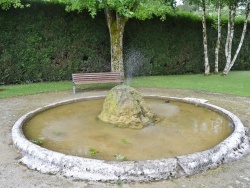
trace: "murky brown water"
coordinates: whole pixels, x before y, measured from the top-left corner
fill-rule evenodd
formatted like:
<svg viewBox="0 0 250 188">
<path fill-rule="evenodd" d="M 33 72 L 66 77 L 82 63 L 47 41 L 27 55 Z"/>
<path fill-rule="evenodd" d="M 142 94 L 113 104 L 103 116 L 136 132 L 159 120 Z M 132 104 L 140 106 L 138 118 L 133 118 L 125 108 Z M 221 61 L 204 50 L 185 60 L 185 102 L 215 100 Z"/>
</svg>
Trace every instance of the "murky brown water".
<svg viewBox="0 0 250 188">
<path fill-rule="evenodd" d="M 140 130 L 114 127 L 100 121 L 96 118 L 100 113 L 102 108 L 103 98 L 98 100 L 84 101 L 65 105 L 50 109 L 41 113 L 28 121 L 24 127 L 24 132 L 27 138 L 34 141 L 38 141 L 42 142 L 42 147 L 68 154 L 85 157 L 109 160 L 116 160 L 115 155 L 125 156 L 127 160 L 138 160 L 155 159 L 169 157 L 191 153 L 204 150 L 214 146 L 230 135 L 232 131 L 229 120 L 223 116 L 213 111 L 190 104 L 175 102 L 166 103 L 161 99 L 146 99 L 147 103 L 157 115 L 164 116 L 164 120 L 155 125 L 146 127 Z"/>
</svg>

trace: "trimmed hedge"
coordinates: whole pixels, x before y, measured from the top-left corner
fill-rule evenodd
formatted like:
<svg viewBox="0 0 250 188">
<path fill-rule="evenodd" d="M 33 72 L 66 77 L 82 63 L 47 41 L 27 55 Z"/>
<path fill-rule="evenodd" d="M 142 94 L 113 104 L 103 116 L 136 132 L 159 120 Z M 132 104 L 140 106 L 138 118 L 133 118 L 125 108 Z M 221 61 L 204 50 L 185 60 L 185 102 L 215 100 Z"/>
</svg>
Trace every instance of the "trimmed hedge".
<svg viewBox="0 0 250 188">
<path fill-rule="evenodd" d="M 0 11 L 0 84 L 9 84 L 46 81 L 71 80 L 71 72 L 98 72 L 110 70 L 110 58 L 109 35 L 104 14 L 100 12 L 95 19 L 92 19 L 87 12 L 79 13 L 73 12 L 67 13 L 64 6 L 59 4 L 36 2 L 32 2 L 30 8 L 20 9 L 12 9 L 8 11 Z M 163 22 L 156 18 L 144 21 L 134 20 L 129 20 L 125 28 L 124 43 L 124 52 L 125 70 L 127 76 L 180 74 L 201 73 L 204 71 L 201 21 L 198 17 L 188 14 L 180 14 L 168 15 L 166 21 Z M 250 70 L 250 58 L 249 54 L 250 42 L 249 30 L 248 30 L 244 44 L 234 68 L 236 70 Z M 211 70 L 213 66 L 214 49 L 216 40 L 216 30 L 210 26 L 208 29 L 209 53 L 211 66 Z M 234 42 L 237 44 L 240 38 L 242 27 L 242 21 L 236 25 L 236 36 Z M 221 71 L 225 64 L 224 50 L 225 49 L 221 48 L 220 55 L 220 69 Z M 208 19 L 208 25 L 212 25 L 212 19 Z M 225 36 L 226 29 L 223 30 Z M 221 39 L 224 43 L 225 38 Z"/>
<path fill-rule="evenodd" d="M 133 58 L 134 64 L 138 63 L 139 64 L 134 71 L 134 75 L 157 75 L 176 74 L 199 73 L 203 72 L 203 51 L 199 49 L 202 47 L 202 38 L 200 22 L 197 25 L 197 21 L 188 20 L 178 16 L 173 16 L 169 15 L 164 23 L 158 19 L 147 20 L 143 22 L 136 20 L 131 21 L 127 26 L 125 42 L 125 48 L 128 53 L 125 53 L 125 60 L 126 64 L 130 64 L 130 60 L 133 54 L 140 54 L 143 58 L 138 60 Z M 132 31 L 136 28 L 136 32 Z"/>
<path fill-rule="evenodd" d="M 0 18 L 1 25 L 0 32 L 0 68 L 1 74 L 0 83 L 5 84 L 28 82 L 70 80 L 72 72 L 96 72 L 110 70 L 109 60 L 110 62 L 109 47 L 109 36 L 106 24 L 102 18 L 98 18 L 94 20 L 86 13 L 78 14 L 74 12 L 69 13 L 65 12 L 64 7 L 57 4 L 32 3 L 31 8 L 11 10 L 5 12 L 1 11 Z"/>
</svg>

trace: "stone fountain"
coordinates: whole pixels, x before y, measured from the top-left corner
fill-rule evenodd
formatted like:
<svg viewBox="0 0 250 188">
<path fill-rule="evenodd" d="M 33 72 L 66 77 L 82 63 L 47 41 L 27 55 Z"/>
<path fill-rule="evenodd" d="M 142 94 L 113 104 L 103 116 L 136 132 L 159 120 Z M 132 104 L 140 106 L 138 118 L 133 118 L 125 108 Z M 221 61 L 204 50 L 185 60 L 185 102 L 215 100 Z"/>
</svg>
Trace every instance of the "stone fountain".
<svg viewBox="0 0 250 188">
<path fill-rule="evenodd" d="M 103 105 L 103 109 L 100 115 L 98 116 L 100 120 L 105 122 L 110 123 L 119 127 L 126 127 L 140 129 L 148 125 L 153 124 L 156 120 L 156 116 L 152 113 L 150 109 L 146 104 L 142 96 L 138 91 L 131 87 L 123 85 L 119 85 L 110 90 L 105 99 Z"/>
<path fill-rule="evenodd" d="M 239 118 L 232 113 L 220 107 L 210 104 L 205 100 L 190 98 L 181 98 L 161 96 L 149 96 L 147 97 L 162 99 L 170 101 L 179 101 L 185 103 L 191 103 L 219 113 L 229 118 L 232 123 L 233 129 L 232 134 L 220 143 L 209 149 L 189 154 L 177 156 L 169 158 L 162 158 L 151 160 L 125 161 L 111 161 L 87 158 L 69 155 L 47 149 L 35 144 L 26 138 L 23 132 L 23 125 L 30 119 L 40 113 L 61 105 L 73 103 L 84 100 L 93 100 L 98 98 L 102 98 L 105 96 L 93 96 L 56 103 L 40 108 L 22 116 L 15 124 L 12 130 L 12 136 L 15 147 L 21 152 L 23 156 L 19 161 L 24 164 L 29 168 L 37 170 L 43 173 L 56 174 L 60 174 L 67 177 L 78 179 L 96 181 L 151 181 L 176 178 L 183 176 L 189 176 L 196 173 L 216 167 L 221 164 L 229 162 L 240 158 L 249 152 L 249 138 L 246 130 Z M 111 90 L 105 100 L 103 110 L 99 116 L 100 120 L 113 124 L 118 127 L 122 126 L 139 129 L 152 124 L 158 119 L 149 109 L 146 105 L 141 95 L 135 90 L 126 86 L 119 86 Z"/>
</svg>

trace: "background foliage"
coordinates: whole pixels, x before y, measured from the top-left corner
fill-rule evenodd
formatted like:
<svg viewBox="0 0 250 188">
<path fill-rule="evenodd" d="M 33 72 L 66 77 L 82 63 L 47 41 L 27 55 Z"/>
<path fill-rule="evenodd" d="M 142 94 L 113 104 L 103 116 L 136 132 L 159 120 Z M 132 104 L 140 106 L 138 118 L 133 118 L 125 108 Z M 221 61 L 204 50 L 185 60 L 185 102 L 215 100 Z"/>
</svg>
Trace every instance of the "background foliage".
<svg viewBox="0 0 250 188">
<path fill-rule="evenodd" d="M 87 12 L 78 13 L 74 12 L 67 13 L 64 6 L 50 3 L 32 2 L 30 8 L 20 9 L 11 9 L 8 11 L 0 11 L 0 84 L 9 84 L 47 81 L 70 80 L 72 72 L 92 72 L 109 71 L 110 67 L 109 34 L 104 15 L 101 11 L 94 20 Z M 204 71 L 203 64 L 202 34 L 200 17 L 185 13 L 177 13 L 179 14 L 167 15 L 166 21 L 162 22 L 157 17 L 150 20 L 142 21 L 132 19 L 127 24 L 125 29 L 124 44 L 124 48 L 125 70 L 128 77 L 146 75 L 159 75 L 201 73 Z M 250 70 L 250 57 L 248 53 L 250 50 L 250 37 L 249 28 L 241 51 L 233 69 L 238 70 Z M 213 63 L 214 50 L 216 39 L 216 31 L 213 26 L 213 20 L 211 17 L 208 21 L 208 30 L 209 52 L 211 64 Z M 236 25 L 235 44 L 238 44 L 241 34 L 243 21 L 239 20 Z M 221 49 L 221 55 L 220 69 L 221 71 L 225 64 L 224 49 Z M 224 24 L 223 32 L 225 37 L 226 28 L 226 24 Z M 222 38 L 223 43 L 226 38 Z"/>
</svg>

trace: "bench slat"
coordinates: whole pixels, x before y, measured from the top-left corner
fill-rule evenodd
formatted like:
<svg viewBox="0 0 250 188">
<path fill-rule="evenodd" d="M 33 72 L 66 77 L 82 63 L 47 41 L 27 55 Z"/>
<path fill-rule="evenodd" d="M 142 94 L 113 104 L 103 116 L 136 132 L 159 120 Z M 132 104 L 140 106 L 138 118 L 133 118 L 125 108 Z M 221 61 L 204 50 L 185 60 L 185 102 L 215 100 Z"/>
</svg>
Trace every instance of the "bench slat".
<svg viewBox="0 0 250 188">
<path fill-rule="evenodd" d="M 88 81 L 80 82 L 82 81 L 76 82 L 75 81 L 75 85 L 78 85 L 91 84 L 106 83 L 120 83 L 120 81 L 114 82 L 113 80 L 109 80 L 108 82 L 108 80 L 102 81 L 98 80 L 100 81 Z"/>
<path fill-rule="evenodd" d="M 103 72 L 99 73 L 73 73 L 72 75 L 73 89 L 74 94 L 75 92 L 75 85 L 79 85 L 101 83 L 123 83 L 123 81 L 119 72 Z"/>
<path fill-rule="evenodd" d="M 102 79 L 107 80 L 121 80 L 121 78 L 119 77 L 106 77 L 103 76 L 99 77 L 80 77 L 74 78 L 74 82 L 78 80 L 84 81 L 85 80 L 98 80 Z"/>
<path fill-rule="evenodd" d="M 74 79 L 93 79 L 104 78 L 119 79 L 120 79 L 120 76 L 77 76 L 79 77 L 74 77 Z"/>
<path fill-rule="evenodd" d="M 75 75 L 87 75 L 85 76 L 92 75 L 120 75 L 120 73 L 114 72 L 104 72 L 102 73 L 75 73 L 71 74 L 74 76 Z"/>
</svg>

